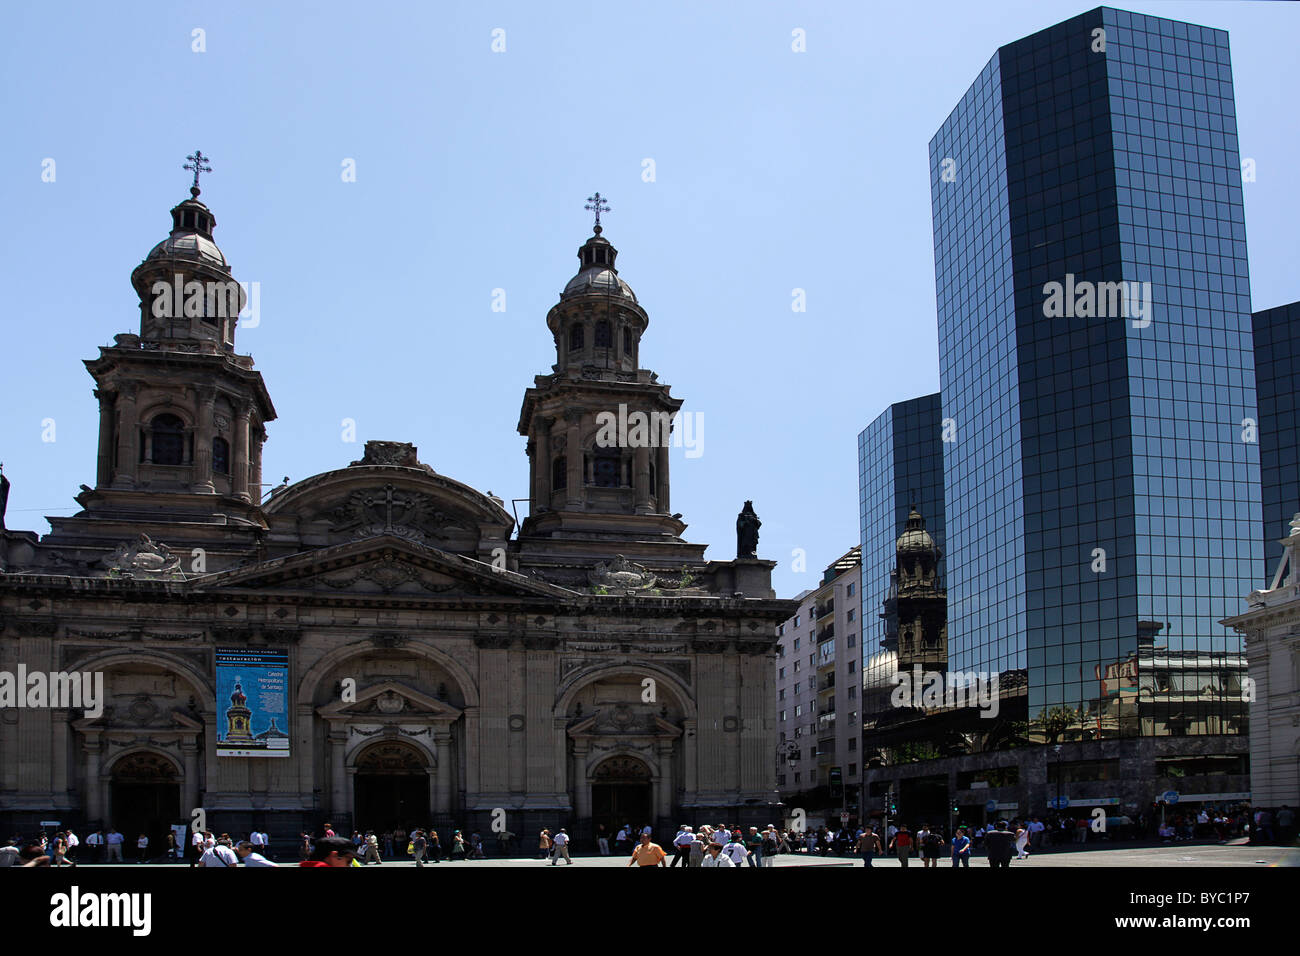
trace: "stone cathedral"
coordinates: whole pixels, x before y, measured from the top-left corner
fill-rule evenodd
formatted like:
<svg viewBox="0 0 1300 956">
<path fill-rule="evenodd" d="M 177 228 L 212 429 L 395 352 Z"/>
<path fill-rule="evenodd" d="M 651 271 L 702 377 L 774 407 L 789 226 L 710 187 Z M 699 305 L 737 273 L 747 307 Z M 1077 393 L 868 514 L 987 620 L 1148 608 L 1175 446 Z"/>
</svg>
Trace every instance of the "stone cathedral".
<svg viewBox="0 0 1300 956">
<path fill-rule="evenodd" d="M 129 838 L 146 831 L 157 842 L 201 807 L 209 828 L 236 834 L 264 828 L 279 845 L 329 820 L 339 832 L 415 825 L 477 829 L 490 841 L 494 816 L 519 835 L 566 825 L 582 847 L 597 825 L 654 825 L 658 837 L 680 822 L 775 823 L 774 626 L 795 610 L 771 591 L 772 562 L 757 558 L 744 514 L 736 560 L 707 560 L 670 504 L 670 452 L 663 442 L 599 442 L 601 413 L 675 415 L 682 403 L 640 360 L 650 317 L 615 267 L 617 253 L 599 224 L 578 251 L 580 266 L 547 316 L 555 363 L 525 390 L 519 421 L 529 466 L 529 512 L 518 527 L 503 501 L 434 470 L 408 442 L 369 440 L 357 461 L 263 494 L 262 454 L 277 415 L 262 375 L 234 343 L 242 294 L 213 236 L 217 220 L 199 197 L 197 169 L 190 197 L 171 210 L 171 230 L 130 274 L 140 301 L 140 334 L 120 334 L 86 363 L 101 411 L 94 486 L 82 484 L 75 516 L 49 518 L 50 534 L 4 529 L 0 505 L 0 674 L 50 676 L 48 704 L 0 698 L 0 832 L 30 832 L 47 819 L 83 830 L 114 825 Z M 103 678 L 101 700 L 75 695 L 68 675 Z"/>
</svg>

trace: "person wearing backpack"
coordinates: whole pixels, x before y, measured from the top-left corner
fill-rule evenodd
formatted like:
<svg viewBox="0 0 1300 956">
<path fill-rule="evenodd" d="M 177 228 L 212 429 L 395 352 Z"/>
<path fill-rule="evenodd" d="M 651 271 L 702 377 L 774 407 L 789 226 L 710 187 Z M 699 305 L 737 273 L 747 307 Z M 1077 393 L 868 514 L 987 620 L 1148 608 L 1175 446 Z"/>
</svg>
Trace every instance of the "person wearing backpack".
<svg viewBox="0 0 1300 956">
<path fill-rule="evenodd" d="M 928 868 L 937 868 L 937 862 L 945 847 L 945 841 L 940 833 L 927 828 L 922 841 L 923 867 Z"/>
</svg>

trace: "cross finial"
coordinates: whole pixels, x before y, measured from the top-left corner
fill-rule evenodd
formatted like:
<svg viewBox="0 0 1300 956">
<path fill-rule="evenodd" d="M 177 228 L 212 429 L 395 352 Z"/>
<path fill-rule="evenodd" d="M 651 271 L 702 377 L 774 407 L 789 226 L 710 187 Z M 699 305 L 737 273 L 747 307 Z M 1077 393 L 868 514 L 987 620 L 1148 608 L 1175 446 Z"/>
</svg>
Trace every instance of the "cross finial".
<svg viewBox="0 0 1300 956">
<path fill-rule="evenodd" d="M 196 198 L 200 194 L 199 183 L 200 172 L 211 172 L 212 168 L 204 163 L 210 162 L 210 157 L 204 157 L 200 150 L 196 149 L 195 153 L 186 157 L 190 162 L 183 165 L 183 169 L 194 171 L 194 178 L 191 190 L 192 196 Z"/>
<path fill-rule="evenodd" d="M 596 192 L 592 197 L 588 197 L 587 204 L 584 208 L 595 213 L 595 220 L 594 231 L 598 236 L 602 231 L 600 224 L 600 217 L 601 213 L 610 211 L 610 207 L 600 193 Z"/>
</svg>

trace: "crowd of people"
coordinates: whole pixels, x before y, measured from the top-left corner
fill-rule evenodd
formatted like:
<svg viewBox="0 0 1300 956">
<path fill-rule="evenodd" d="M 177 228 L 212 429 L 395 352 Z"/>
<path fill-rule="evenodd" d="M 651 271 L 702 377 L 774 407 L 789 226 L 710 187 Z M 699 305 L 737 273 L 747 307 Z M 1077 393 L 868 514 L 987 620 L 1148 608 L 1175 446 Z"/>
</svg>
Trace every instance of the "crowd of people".
<svg viewBox="0 0 1300 956">
<path fill-rule="evenodd" d="M 984 855 L 990 866 L 1003 867 L 1043 850 L 1100 839 L 1145 839 L 1170 842 L 1247 839 L 1254 845 L 1292 845 L 1296 839 L 1295 813 L 1289 806 L 1256 809 L 1243 805 L 1144 813 L 1136 819 L 1113 815 L 1102 827 L 1094 818 L 1061 813 L 975 826 L 958 825 L 948 834 L 923 822 L 915 831 L 900 823 L 800 829 L 727 824 L 681 825 L 666 848 L 654 842 L 652 827 L 624 825 L 611 832 L 598 824 L 594 841 L 599 855 L 627 857 L 629 866 L 698 867 L 770 867 L 781 854 L 857 857 L 867 866 L 883 856 L 894 856 L 904 868 L 917 859 L 926 869 L 946 860 L 954 867 L 968 866 L 972 855 Z M 301 831 L 296 852 L 300 866 L 336 865 L 363 866 L 408 858 L 419 867 L 440 862 L 488 858 L 482 834 L 453 829 L 443 838 L 435 827 L 354 832 L 342 837 L 327 822 L 320 837 Z M 268 833 L 256 830 L 239 842 L 226 833 L 191 830 L 188 847 L 178 845 L 175 831 L 168 832 L 165 849 L 152 851 L 149 837 L 142 833 L 135 840 L 134 862 L 189 862 L 190 867 L 277 866 Z M 16 836 L 0 849 L 0 866 L 75 866 L 79 863 L 122 863 L 128 839 L 112 826 L 90 833 L 83 842 L 70 827 L 26 840 Z M 573 842 L 566 828 L 545 828 L 537 835 L 535 858 L 553 865 L 573 863 Z M 523 852 L 515 832 L 494 832 L 495 856 L 508 859 Z"/>
</svg>

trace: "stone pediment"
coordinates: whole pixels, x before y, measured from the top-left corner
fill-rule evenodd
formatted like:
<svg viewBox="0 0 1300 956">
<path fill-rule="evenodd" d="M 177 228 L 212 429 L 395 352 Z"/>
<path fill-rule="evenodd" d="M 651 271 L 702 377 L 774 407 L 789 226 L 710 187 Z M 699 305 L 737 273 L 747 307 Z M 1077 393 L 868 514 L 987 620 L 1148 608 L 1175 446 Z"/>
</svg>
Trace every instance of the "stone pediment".
<svg viewBox="0 0 1300 956">
<path fill-rule="evenodd" d="M 383 535 L 204 576 L 193 584 L 196 590 L 243 590 L 309 592 L 325 597 L 333 595 L 363 595 L 437 598 L 490 597 L 539 597 L 573 599 L 575 592 L 512 572 L 493 569 L 492 565 L 392 535 Z"/>
<path fill-rule="evenodd" d="M 568 727 L 568 733 L 571 738 L 583 738 L 616 736 L 637 737 L 674 738 L 682 734 L 682 728 L 654 713 L 632 705 L 617 704 L 603 708 L 590 716 L 582 719 Z"/>
<path fill-rule="evenodd" d="M 386 680 L 357 691 L 356 701 L 339 701 L 317 708 L 317 714 L 327 720 L 360 720 L 386 722 L 416 720 L 420 721 L 453 722 L 461 716 L 462 711 L 451 705 L 424 694 L 396 681 Z"/>
</svg>

